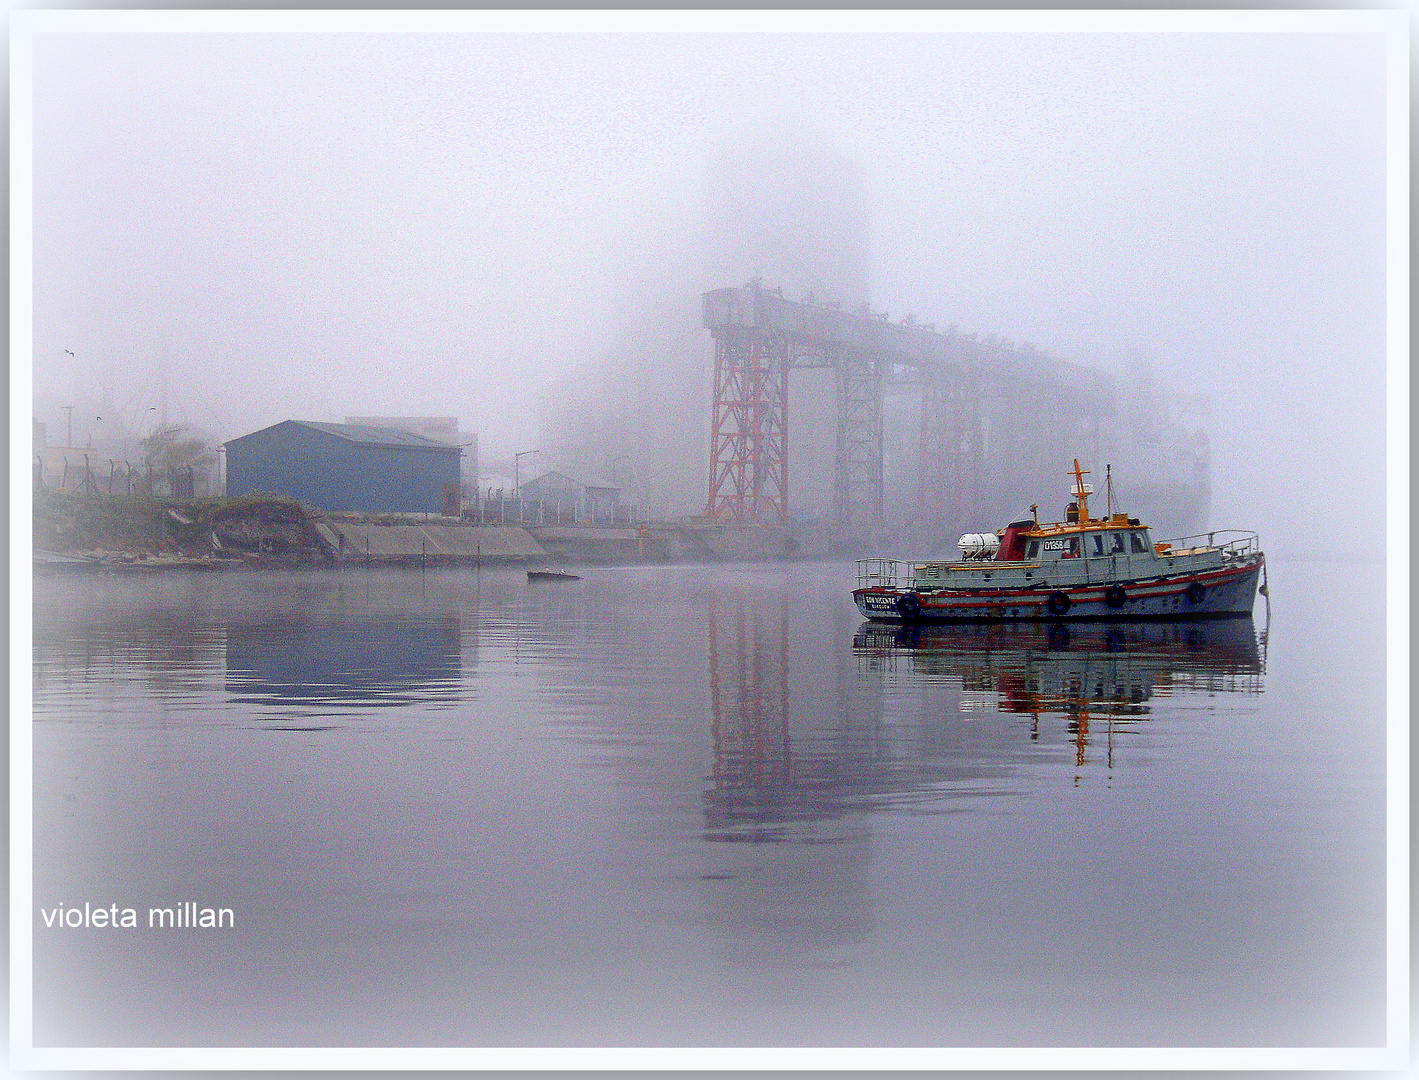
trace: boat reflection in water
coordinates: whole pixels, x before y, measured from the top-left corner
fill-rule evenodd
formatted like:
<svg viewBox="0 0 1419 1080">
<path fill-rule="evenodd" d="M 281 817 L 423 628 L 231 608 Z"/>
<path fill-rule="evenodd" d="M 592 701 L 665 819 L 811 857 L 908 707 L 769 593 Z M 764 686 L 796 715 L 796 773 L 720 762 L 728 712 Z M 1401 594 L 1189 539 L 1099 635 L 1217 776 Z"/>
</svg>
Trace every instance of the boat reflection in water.
<svg viewBox="0 0 1419 1080">
<path fill-rule="evenodd" d="M 1149 717 L 1160 699 L 1183 695 L 1260 694 L 1265 667 L 1266 630 L 1259 633 L 1250 617 L 1204 622 L 1139 621 L 1086 624 L 1038 623 L 961 624 L 894 627 L 865 622 L 854 638 L 854 649 L 865 671 L 902 674 L 921 679 L 959 681 L 962 709 L 1030 716 L 1030 739 L 1039 740 L 1041 717 L 1064 716 L 1076 750 L 1076 764 L 1083 765 L 1090 737 L 1106 733 L 1110 767 L 1114 727 Z"/>
<path fill-rule="evenodd" d="M 851 963 L 876 923 L 871 882 L 879 833 L 885 823 L 909 817 L 972 814 L 1055 783 L 1063 766 L 1075 783 L 1109 783 L 1116 767 L 1147 767 L 1144 757 L 1115 762 L 1114 736 L 1152 716 L 1167 699 L 1260 694 L 1265 646 L 1249 617 L 1226 621 L 916 625 L 864 624 L 854 633 L 846 619 L 832 630 L 853 649 L 810 649 L 825 625 L 788 601 L 737 599 L 726 606 L 711 600 L 707 614 L 713 762 L 702 796 L 706 902 L 728 944 L 722 956 L 737 962 Z"/>
</svg>

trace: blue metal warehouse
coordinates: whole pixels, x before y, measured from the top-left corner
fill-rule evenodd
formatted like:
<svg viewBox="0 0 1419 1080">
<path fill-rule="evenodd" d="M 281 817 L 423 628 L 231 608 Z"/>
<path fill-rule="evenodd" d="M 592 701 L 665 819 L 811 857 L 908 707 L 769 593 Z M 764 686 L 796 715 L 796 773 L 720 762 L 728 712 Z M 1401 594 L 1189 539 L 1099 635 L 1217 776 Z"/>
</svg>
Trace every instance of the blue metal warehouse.
<svg viewBox="0 0 1419 1080">
<path fill-rule="evenodd" d="M 459 513 L 460 449 L 420 435 L 388 428 L 289 420 L 226 442 L 227 495 L 233 497 L 256 492 L 286 494 L 319 509 L 333 511 Z"/>
</svg>

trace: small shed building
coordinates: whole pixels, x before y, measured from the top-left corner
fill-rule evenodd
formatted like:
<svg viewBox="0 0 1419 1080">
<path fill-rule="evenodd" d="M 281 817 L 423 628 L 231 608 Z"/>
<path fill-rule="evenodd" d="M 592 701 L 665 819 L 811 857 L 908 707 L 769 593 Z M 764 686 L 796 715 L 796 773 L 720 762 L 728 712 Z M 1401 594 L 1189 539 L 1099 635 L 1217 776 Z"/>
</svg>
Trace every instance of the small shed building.
<svg viewBox="0 0 1419 1080">
<path fill-rule="evenodd" d="M 524 503 L 541 504 L 549 509 L 557 509 L 573 516 L 573 520 L 591 523 L 613 521 L 619 509 L 619 487 L 586 484 L 560 471 L 549 471 L 521 484 L 518 491 Z"/>
<path fill-rule="evenodd" d="M 286 494 L 321 510 L 387 513 L 459 514 L 460 448 L 420 435 L 390 428 L 289 420 L 226 442 L 227 494 L 232 497 L 258 492 Z"/>
</svg>

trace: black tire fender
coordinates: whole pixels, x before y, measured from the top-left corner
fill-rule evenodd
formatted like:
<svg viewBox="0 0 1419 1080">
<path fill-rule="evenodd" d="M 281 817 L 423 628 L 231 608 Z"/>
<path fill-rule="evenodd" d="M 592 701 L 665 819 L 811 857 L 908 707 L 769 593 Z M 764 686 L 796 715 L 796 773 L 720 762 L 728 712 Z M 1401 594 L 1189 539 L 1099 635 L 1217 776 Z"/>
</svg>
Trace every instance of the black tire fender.
<svg viewBox="0 0 1419 1080">
<path fill-rule="evenodd" d="M 916 593 L 908 592 L 898 598 L 895 605 L 898 612 L 904 619 L 916 619 L 921 613 L 921 599 Z"/>
<path fill-rule="evenodd" d="M 1048 597 L 1047 606 L 1049 611 L 1056 616 L 1061 616 L 1067 613 L 1071 606 L 1070 598 L 1064 592 L 1055 592 Z"/>
<path fill-rule="evenodd" d="M 1107 588 L 1104 594 L 1104 599 L 1106 606 L 1112 609 L 1117 609 L 1122 607 L 1127 599 L 1127 595 L 1124 589 L 1119 585 L 1112 585 Z"/>
<path fill-rule="evenodd" d="M 1184 594 L 1188 602 L 1193 605 L 1201 603 L 1205 597 L 1206 593 L 1206 587 L 1199 582 L 1193 581 L 1188 586 Z"/>
</svg>

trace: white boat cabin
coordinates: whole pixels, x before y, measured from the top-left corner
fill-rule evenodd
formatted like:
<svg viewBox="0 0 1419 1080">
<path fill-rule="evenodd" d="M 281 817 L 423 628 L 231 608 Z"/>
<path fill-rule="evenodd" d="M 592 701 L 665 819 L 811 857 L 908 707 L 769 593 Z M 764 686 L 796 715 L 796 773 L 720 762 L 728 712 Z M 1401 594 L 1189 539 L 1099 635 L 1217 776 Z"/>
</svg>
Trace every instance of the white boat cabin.
<svg viewBox="0 0 1419 1080">
<path fill-rule="evenodd" d="M 1113 617 L 1127 612 L 1131 617 L 1225 614 L 1249 611 L 1263 559 L 1256 534 L 1235 529 L 1156 543 L 1140 520 L 1113 511 L 1111 485 L 1107 515 L 1091 518 L 1087 499 L 1092 492 L 1075 460 L 1073 502 L 1067 506 L 1063 523 L 1040 523 L 1034 506 L 1031 518 L 1011 523 L 994 534 L 973 533 L 960 537 L 961 560 L 904 564 L 892 559 L 859 560 L 855 603 L 869 619 L 891 618 L 914 619 L 1032 618 L 1047 617 Z"/>
<path fill-rule="evenodd" d="M 929 562 L 912 565 L 907 586 L 917 591 L 1059 587 L 1149 580 L 1214 570 L 1256 549 L 1255 533 L 1214 533 L 1155 543 L 1147 526 L 1123 513 L 1110 513 L 1104 518 L 1091 518 L 1088 499 L 1093 492 L 1076 460 L 1071 494 L 1075 501 L 1066 506 L 1064 522 L 1040 523 L 1037 517 L 1013 522 L 995 534 L 966 534 L 959 543 L 963 558 L 956 562 Z M 896 568 L 879 567 L 883 577 Z"/>
</svg>

